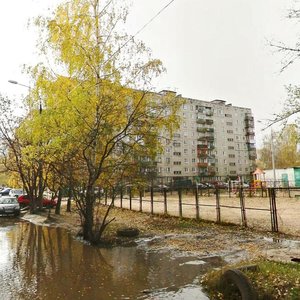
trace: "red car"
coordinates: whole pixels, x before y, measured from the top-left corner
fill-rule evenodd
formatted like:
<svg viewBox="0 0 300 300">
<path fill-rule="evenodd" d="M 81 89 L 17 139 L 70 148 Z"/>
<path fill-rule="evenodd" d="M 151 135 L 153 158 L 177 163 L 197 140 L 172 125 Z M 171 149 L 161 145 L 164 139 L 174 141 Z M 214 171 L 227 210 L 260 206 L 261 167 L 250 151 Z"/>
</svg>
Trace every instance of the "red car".
<svg viewBox="0 0 300 300">
<path fill-rule="evenodd" d="M 22 195 L 18 197 L 18 201 L 21 207 L 29 206 L 31 200 L 30 199 L 28 195 Z M 48 208 L 52 208 L 56 206 L 58 200 L 54 199 L 43 198 L 43 206 Z"/>
</svg>

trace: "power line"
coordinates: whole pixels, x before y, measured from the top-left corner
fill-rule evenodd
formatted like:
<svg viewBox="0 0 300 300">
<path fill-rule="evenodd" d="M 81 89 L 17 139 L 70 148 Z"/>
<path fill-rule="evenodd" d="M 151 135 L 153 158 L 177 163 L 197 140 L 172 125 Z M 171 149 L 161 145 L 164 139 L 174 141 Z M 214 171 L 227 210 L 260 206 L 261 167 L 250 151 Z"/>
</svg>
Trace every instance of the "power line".
<svg viewBox="0 0 300 300">
<path fill-rule="evenodd" d="M 155 19 L 168 7 L 176 0 L 172 0 L 166 5 L 154 16 L 145 24 L 131 37 L 117 50 L 105 61 L 105 63 L 109 61 L 112 58 L 124 47 L 132 40 L 142 31 Z"/>
<path fill-rule="evenodd" d="M 139 34 L 151 23 L 165 10 L 174 2 L 175 2 L 175 0 L 171 0 L 154 15 L 150 20 L 146 23 L 132 36 L 122 45 L 103 63 L 105 64 L 110 60 L 123 48 L 132 40 Z M 68 94 L 70 94 L 82 84 L 80 83 L 72 89 Z M 109 5 L 111 3 L 110 1 Z"/>
</svg>

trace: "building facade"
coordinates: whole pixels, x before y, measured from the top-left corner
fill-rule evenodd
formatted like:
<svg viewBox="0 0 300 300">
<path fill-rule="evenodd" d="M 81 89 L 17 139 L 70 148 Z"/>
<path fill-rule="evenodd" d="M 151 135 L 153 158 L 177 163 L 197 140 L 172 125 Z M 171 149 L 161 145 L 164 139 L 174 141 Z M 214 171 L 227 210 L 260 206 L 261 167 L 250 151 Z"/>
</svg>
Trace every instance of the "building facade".
<svg viewBox="0 0 300 300">
<path fill-rule="evenodd" d="M 250 108 L 246 108 L 233 106 L 222 100 L 205 101 L 201 100 L 187 98 L 183 98 L 185 103 L 182 105 L 180 113 L 181 121 L 181 126 L 174 134 L 173 139 L 163 138 L 162 142 L 164 146 L 164 152 L 157 157 L 157 166 L 158 178 L 161 183 L 167 184 L 179 180 L 183 180 L 190 179 L 200 181 L 205 181 L 222 180 L 242 178 L 246 180 L 252 177 L 252 173 L 255 169 L 256 150 L 255 146 L 254 119 Z M 174 94 L 174 100 L 183 96 Z"/>
</svg>

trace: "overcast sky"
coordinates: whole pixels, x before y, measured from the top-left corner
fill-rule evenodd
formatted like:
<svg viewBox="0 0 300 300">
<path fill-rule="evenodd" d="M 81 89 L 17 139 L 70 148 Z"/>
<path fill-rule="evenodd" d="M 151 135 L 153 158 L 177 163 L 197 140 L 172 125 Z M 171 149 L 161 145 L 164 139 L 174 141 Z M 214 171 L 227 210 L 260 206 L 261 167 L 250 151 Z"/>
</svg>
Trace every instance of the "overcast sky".
<svg viewBox="0 0 300 300">
<path fill-rule="evenodd" d="M 186 97 L 210 101 L 216 99 L 222 99 L 236 106 L 248 107 L 252 109 L 256 122 L 256 130 L 258 146 L 262 138 L 261 125 L 256 121 L 269 118 L 275 113 L 279 112 L 286 97 L 285 85 L 298 84 L 300 61 L 291 66 L 285 72 L 280 73 L 282 55 L 275 52 L 268 44 L 268 40 L 283 41 L 291 45 L 296 41 L 300 28 L 300 23 L 286 19 L 288 9 L 295 6 L 295 0 L 176 0 L 138 35 L 152 50 L 154 56 L 162 60 L 168 72 L 156 83 L 156 90 L 171 89 Z M 17 0 L 1 2 L 0 7 L 1 44 L 0 67 L 0 92 L 11 97 L 21 97 L 21 93 L 26 94 L 24 88 L 7 83 L 9 78 L 27 84 L 29 79 L 22 73 L 22 64 L 35 64 L 37 60 L 35 45 L 36 36 L 32 29 L 27 29 L 26 25 L 29 18 L 39 14 L 48 12 L 48 7 L 52 8 L 61 1 L 55 0 Z M 132 0 L 133 4 L 128 22 L 128 30 L 133 34 L 152 18 L 159 10 L 171 0 Z"/>
</svg>

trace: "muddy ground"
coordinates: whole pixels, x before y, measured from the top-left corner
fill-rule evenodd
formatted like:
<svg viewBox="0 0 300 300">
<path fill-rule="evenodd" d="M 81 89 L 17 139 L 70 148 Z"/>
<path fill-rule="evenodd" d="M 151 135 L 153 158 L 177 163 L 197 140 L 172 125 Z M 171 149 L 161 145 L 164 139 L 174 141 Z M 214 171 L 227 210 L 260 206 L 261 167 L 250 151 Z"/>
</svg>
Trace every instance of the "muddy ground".
<svg viewBox="0 0 300 300">
<path fill-rule="evenodd" d="M 168 248 L 176 249 L 191 254 L 195 254 L 201 256 L 222 256 L 227 263 L 234 263 L 245 260 L 251 260 L 261 258 L 283 261 L 289 261 L 293 258 L 300 258 L 300 237 L 295 235 L 277 234 L 271 233 L 267 231 L 260 231 L 252 229 L 246 229 L 236 225 L 219 225 L 212 222 L 204 221 L 198 221 L 185 218 L 169 217 L 131 211 L 125 209 L 113 208 L 108 219 L 115 218 L 108 229 L 106 235 L 112 237 L 116 236 L 117 229 L 124 227 L 134 227 L 139 229 L 140 233 L 139 238 L 145 238 L 150 239 L 149 246 L 157 249 Z M 52 211 L 49 219 L 47 216 L 48 212 L 46 211 L 37 215 L 33 215 L 26 213 L 22 218 L 37 224 L 52 226 L 57 226 L 68 229 L 75 235 L 80 231 L 80 218 L 76 212 L 67 213 L 64 204 L 60 215 L 56 215 Z M 101 206 L 100 211 L 106 208 Z"/>
</svg>

